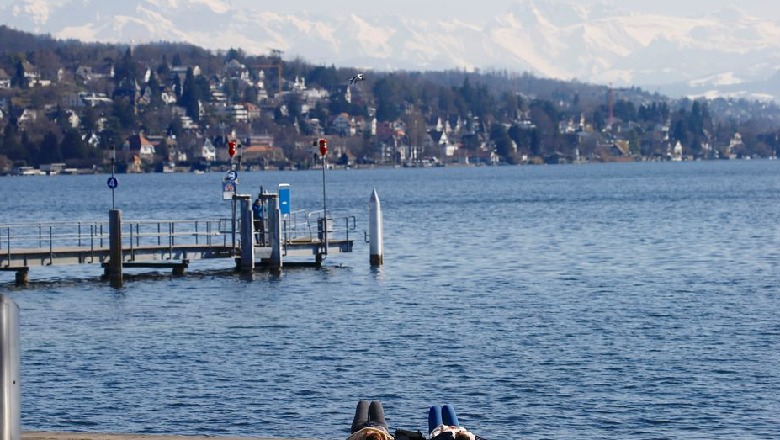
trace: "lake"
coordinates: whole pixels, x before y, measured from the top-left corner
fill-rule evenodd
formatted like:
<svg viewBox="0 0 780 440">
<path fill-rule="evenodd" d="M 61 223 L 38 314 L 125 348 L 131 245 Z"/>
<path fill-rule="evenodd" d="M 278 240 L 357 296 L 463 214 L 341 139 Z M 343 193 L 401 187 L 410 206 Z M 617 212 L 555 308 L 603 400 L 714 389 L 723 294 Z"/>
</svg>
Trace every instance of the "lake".
<svg viewBox="0 0 780 440">
<path fill-rule="evenodd" d="M 294 437 L 346 439 L 357 399 L 381 399 L 391 428 L 425 429 L 429 405 L 454 404 L 462 424 L 488 439 L 539 439 L 780 438 L 780 230 L 780 161 L 723 161 L 719 162 L 603 164 L 548 166 L 349 170 L 329 170 L 326 174 L 328 208 L 343 208 L 357 216 L 358 231 L 368 230 L 368 198 L 376 188 L 384 215 L 384 266 L 372 269 L 361 232 L 353 253 L 328 256 L 323 269 L 293 268 L 276 275 L 259 271 L 248 277 L 233 273 L 231 260 L 195 261 L 181 279 L 167 274 L 131 278 L 117 291 L 101 280 L 98 265 L 31 267 L 29 288 L 15 288 L 12 273 L 0 273 L 0 290 L 21 307 L 22 430 L 35 430 Z M 71 220 L 106 220 L 113 201 L 104 176 L 0 177 L 4 200 L 0 223 Z M 126 219 L 192 219 L 230 216 L 230 202 L 221 200 L 222 173 L 119 175 L 114 201 Z M 280 182 L 292 185 L 292 209 L 322 209 L 322 171 L 302 172 L 245 172 L 240 175 L 240 191 L 255 194 L 261 185 L 272 191 Z"/>
</svg>

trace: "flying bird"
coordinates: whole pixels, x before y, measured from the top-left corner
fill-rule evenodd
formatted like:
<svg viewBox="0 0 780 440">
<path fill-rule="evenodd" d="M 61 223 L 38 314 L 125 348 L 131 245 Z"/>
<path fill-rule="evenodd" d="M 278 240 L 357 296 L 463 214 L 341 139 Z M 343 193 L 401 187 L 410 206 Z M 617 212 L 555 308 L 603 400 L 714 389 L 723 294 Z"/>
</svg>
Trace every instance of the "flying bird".
<svg viewBox="0 0 780 440">
<path fill-rule="evenodd" d="M 364 81 L 365 79 L 363 75 L 363 73 L 359 73 L 349 79 L 349 83 L 350 85 L 354 85 L 361 81 Z"/>
</svg>

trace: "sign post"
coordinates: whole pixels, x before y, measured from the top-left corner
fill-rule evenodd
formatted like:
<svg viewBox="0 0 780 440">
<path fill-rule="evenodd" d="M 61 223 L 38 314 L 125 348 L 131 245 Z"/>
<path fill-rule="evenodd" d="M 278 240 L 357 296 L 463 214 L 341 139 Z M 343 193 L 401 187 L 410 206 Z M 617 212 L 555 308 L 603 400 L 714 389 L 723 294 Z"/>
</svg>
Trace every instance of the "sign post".
<svg viewBox="0 0 780 440">
<path fill-rule="evenodd" d="M 115 209 L 115 190 L 118 186 L 118 181 L 115 177 L 115 171 L 116 151 L 115 146 L 112 147 L 111 162 L 111 177 L 107 181 L 107 186 L 111 189 L 112 193 L 112 210 Z"/>
<path fill-rule="evenodd" d="M 323 217 L 321 226 L 322 230 L 323 250 L 322 249 L 323 255 L 327 255 L 328 241 L 328 231 L 329 227 L 328 222 L 327 204 L 326 191 L 326 182 L 325 178 L 327 146 L 327 140 L 324 138 L 320 138 L 318 142 L 320 154 L 322 158 L 322 167 L 323 189 Z"/>
</svg>

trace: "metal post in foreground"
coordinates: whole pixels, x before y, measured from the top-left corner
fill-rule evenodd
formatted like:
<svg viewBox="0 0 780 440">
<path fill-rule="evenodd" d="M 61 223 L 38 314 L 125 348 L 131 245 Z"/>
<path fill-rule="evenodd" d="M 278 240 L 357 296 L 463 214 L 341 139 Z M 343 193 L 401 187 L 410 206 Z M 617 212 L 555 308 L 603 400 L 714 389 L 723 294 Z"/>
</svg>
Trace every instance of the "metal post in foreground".
<svg viewBox="0 0 780 440">
<path fill-rule="evenodd" d="M 325 172 L 327 167 L 326 163 L 327 145 L 327 140 L 323 138 L 319 140 L 319 149 L 322 159 L 323 203 L 322 231 L 324 231 L 320 238 L 323 244 L 321 251 L 321 255 L 327 255 L 328 251 L 328 240 L 327 229 L 328 215 L 327 204 L 326 187 Z"/>
<path fill-rule="evenodd" d="M 253 213 L 251 207 L 251 195 L 240 195 L 236 194 L 233 201 L 240 200 L 240 214 L 241 226 L 240 230 L 241 250 L 240 254 L 241 258 L 240 269 L 242 273 L 251 273 L 254 269 L 255 262 L 254 249 L 254 234 Z"/>
<path fill-rule="evenodd" d="M 271 249 L 270 265 L 272 269 L 278 270 L 282 269 L 283 264 L 282 249 L 281 217 L 281 213 L 278 195 L 274 194 L 268 198 L 268 227 L 269 231 L 268 232 Z"/>
<path fill-rule="evenodd" d="M 370 266 L 381 266 L 383 263 L 383 223 L 381 211 L 381 205 L 376 190 L 374 189 L 369 202 L 369 225 L 370 247 Z"/>
<path fill-rule="evenodd" d="M 0 398 L 0 411 L 2 415 L 2 423 L 0 423 L 0 440 L 21 440 L 20 415 L 20 368 L 18 306 L 10 299 L 0 294 L 0 328 L 2 336 L 0 340 L 0 371 L 2 391 Z"/>
<path fill-rule="evenodd" d="M 109 211 L 109 262 L 107 268 L 110 283 L 113 288 L 121 288 L 123 284 L 123 278 L 122 265 L 123 261 L 122 242 L 122 231 L 121 210 L 113 209 Z"/>
</svg>

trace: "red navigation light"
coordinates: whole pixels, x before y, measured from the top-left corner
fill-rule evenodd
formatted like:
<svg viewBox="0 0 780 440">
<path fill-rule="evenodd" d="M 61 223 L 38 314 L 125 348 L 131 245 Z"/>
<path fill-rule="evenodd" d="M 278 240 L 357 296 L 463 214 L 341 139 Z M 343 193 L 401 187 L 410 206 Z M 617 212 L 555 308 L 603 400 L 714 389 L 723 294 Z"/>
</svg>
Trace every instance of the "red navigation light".
<svg viewBox="0 0 780 440">
<path fill-rule="evenodd" d="M 325 156 L 327 152 L 327 140 L 323 138 L 319 139 L 319 149 L 321 156 Z"/>
<path fill-rule="evenodd" d="M 228 153 L 231 158 L 235 155 L 236 151 L 236 141 L 234 140 L 230 140 L 228 143 Z"/>
</svg>

